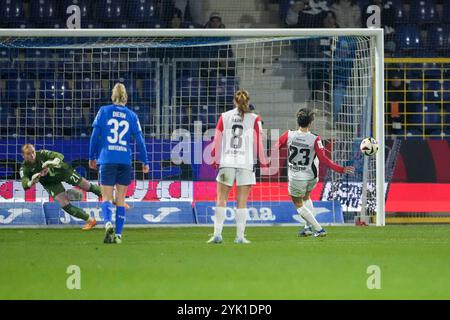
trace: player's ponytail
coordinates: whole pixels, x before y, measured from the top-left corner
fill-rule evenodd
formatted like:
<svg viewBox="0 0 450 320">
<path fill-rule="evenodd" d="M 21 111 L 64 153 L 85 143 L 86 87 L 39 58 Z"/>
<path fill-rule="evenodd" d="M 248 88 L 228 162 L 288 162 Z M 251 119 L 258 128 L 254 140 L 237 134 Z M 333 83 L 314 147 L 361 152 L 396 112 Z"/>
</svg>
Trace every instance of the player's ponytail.
<svg viewBox="0 0 450 320">
<path fill-rule="evenodd" d="M 234 97 L 234 101 L 239 111 L 239 114 L 243 117 L 245 113 L 251 112 L 250 111 L 249 103 L 250 99 L 249 94 L 246 90 L 241 89 L 236 92 Z"/>
<path fill-rule="evenodd" d="M 305 128 L 309 126 L 313 121 L 314 119 L 314 115 L 315 115 L 313 110 L 308 108 L 301 108 L 297 113 L 296 118 L 297 116 L 297 122 L 299 126 L 300 127 Z"/>
<path fill-rule="evenodd" d="M 125 86 L 121 83 L 116 83 L 112 91 L 112 95 L 111 98 L 113 103 L 116 104 L 126 105 L 128 98 L 128 97 Z"/>
</svg>

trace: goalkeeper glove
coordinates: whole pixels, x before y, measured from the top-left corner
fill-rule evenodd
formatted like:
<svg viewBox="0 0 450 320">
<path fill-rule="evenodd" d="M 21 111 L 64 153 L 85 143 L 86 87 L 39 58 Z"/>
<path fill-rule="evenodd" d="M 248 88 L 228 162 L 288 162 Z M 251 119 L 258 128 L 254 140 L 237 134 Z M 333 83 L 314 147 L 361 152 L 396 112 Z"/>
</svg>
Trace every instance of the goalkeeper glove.
<svg viewBox="0 0 450 320">
<path fill-rule="evenodd" d="M 34 184 L 38 182 L 41 176 L 41 173 L 37 173 L 33 175 L 31 180 L 29 181 L 28 182 L 28 187 L 30 187 Z"/>
<path fill-rule="evenodd" d="M 43 163 L 42 167 L 45 168 L 50 167 L 48 166 L 59 168 L 61 163 L 61 159 L 57 158 L 56 158 L 52 160 L 49 160 Z"/>
</svg>

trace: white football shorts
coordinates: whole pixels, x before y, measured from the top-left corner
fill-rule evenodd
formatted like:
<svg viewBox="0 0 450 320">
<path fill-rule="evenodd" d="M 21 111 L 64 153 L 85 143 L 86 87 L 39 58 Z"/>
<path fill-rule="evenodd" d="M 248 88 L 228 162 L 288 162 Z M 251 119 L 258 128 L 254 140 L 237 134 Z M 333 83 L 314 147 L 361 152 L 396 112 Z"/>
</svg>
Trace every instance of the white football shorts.
<svg viewBox="0 0 450 320">
<path fill-rule="evenodd" d="M 306 194 L 306 193 L 310 192 L 314 189 L 318 182 L 318 178 L 310 180 L 289 180 L 288 185 L 288 190 L 290 195 L 294 197 L 303 198 Z"/>
<path fill-rule="evenodd" d="M 252 185 L 256 185 L 256 179 L 255 172 L 247 169 L 237 168 L 225 167 L 220 168 L 217 176 L 216 181 L 226 185 L 232 187 L 235 181 L 237 186 Z"/>
</svg>

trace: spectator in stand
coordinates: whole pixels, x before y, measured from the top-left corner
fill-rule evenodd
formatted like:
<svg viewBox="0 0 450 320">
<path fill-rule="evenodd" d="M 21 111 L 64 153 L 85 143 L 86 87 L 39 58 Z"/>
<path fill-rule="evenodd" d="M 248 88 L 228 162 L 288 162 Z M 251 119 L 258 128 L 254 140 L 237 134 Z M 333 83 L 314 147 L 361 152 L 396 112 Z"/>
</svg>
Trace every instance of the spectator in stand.
<svg viewBox="0 0 450 320">
<path fill-rule="evenodd" d="M 363 28 L 367 27 L 367 21 L 372 13 L 367 13 L 368 7 L 372 5 L 376 5 L 380 8 L 381 22 L 381 28 L 384 28 L 385 46 L 385 50 L 389 53 L 394 53 L 396 48 L 394 36 L 395 31 L 394 27 L 395 19 L 395 9 L 393 6 L 391 1 L 375 0 L 371 0 L 368 5 L 365 6 L 362 12 L 361 19 L 361 24 Z"/>
<path fill-rule="evenodd" d="M 180 9 L 176 8 L 174 8 L 172 13 L 170 17 L 169 16 L 168 27 L 171 28 L 176 28 L 174 29 L 182 28 L 183 19 L 183 15 Z"/>
<path fill-rule="evenodd" d="M 188 16 L 190 17 L 190 21 L 196 24 L 201 25 L 202 25 L 204 20 L 203 19 L 202 15 L 203 9 L 203 2 L 205 1 L 199 0 L 175 0 L 174 3 L 175 7 L 179 9 L 181 12 L 181 16 L 184 21 Z M 189 15 L 185 15 L 186 9 L 190 9 L 188 11 Z"/>
<path fill-rule="evenodd" d="M 298 24 L 299 14 L 304 8 L 304 4 L 303 1 L 291 1 L 289 7 L 289 8 L 286 14 L 285 22 L 286 26 L 290 27 L 294 27 Z"/>
<path fill-rule="evenodd" d="M 308 80 L 308 86 L 311 93 L 310 98 L 315 101 L 318 97 L 318 93 L 324 90 L 324 83 L 328 81 L 329 77 L 330 63 L 325 61 L 310 62 L 305 64 Z M 308 52 L 319 52 L 318 57 L 323 58 L 331 57 L 331 39 L 321 38 L 309 42 Z M 336 17 L 333 11 L 324 12 L 321 28 L 340 28 L 336 22 Z"/>
<path fill-rule="evenodd" d="M 330 9 L 328 8 L 327 1 L 319 0 L 309 0 L 308 4 L 308 8 L 305 12 L 313 15 L 319 15 L 324 16 Z"/>
<path fill-rule="evenodd" d="M 337 24 L 342 28 L 361 28 L 361 10 L 357 1 L 355 0 L 334 0 L 331 9 L 335 14 L 337 19 Z"/>
<path fill-rule="evenodd" d="M 337 22 L 337 18 L 335 13 L 332 11 L 328 11 L 324 13 L 323 23 L 322 27 L 325 28 L 338 28 L 340 27 Z"/>
<path fill-rule="evenodd" d="M 205 28 L 226 28 L 224 24 L 222 23 L 222 19 L 220 13 L 216 12 L 212 12 L 207 23 L 205 24 Z"/>
<path fill-rule="evenodd" d="M 322 11 L 312 10 L 309 6 L 309 0 L 302 0 L 300 1 L 291 1 L 290 6 L 287 13 L 285 21 L 286 27 L 305 28 L 317 28 L 321 25 L 321 21 L 320 12 Z M 320 13 L 314 13 L 318 11 Z"/>
<path fill-rule="evenodd" d="M 234 76 L 234 66 L 231 66 L 231 62 L 234 55 L 231 45 L 223 45 L 219 46 L 211 46 L 206 48 L 209 52 L 209 56 L 214 60 L 208 63 L 208 68 L 212 70 L 207 72 L 209 73 L 208 77 L 216 77 L 218 73 L 221 76 Z M 216 12 L 212 12 L 210 15 L 209 21 L 205 24 L 205 28 L 226 28 L 222 21 L 220 13 Z M 225 59 L 219 59 L 219 61 L 214 61 L 217 57 Z"/>
<path fill-rule="evenodd" d="M 398 70 L 393 70 L 388 73 L 388 87 L 387 92 L 386 111 L 388 115 L 388 133 L 393 134 L 404 134 L 404 127 L 402 130 L 402 125 L 404 122 L 404 108 L 405 94 L 406 90 L 402 72 Z"/>
</svg>

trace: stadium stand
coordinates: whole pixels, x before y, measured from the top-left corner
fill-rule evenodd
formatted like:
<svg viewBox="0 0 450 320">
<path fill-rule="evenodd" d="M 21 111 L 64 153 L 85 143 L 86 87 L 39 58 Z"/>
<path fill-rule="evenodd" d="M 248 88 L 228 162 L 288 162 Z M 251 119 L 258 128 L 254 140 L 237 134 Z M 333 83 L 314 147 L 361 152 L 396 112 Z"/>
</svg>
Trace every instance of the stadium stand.
<svg viewBox="0 0 450 320">
<path fill-rule="evenodd" d="M 122 60 L 120 50 L 106 50 L 96 57 L 79 51 L 53 52 L 37 49 L 13 50 L 0 49 L 0 95 L 2 99 L 2 125 L 15 123 L 18 128 L 24 118 L 15 111 L 14 106 L 32 100 L 34 93 L 40 105 L 45 105 L 52 99 L 57 101 L 73 95 L 75 99 L 70 111 L 79 114 L 73 133 L 88 133 L 98 103 L 108 103 L 111 83 L 106 83 L 100 79 L 123 80 L 132 88 L 130 98 L 143 118 L 143 126 L 150 125 L 156 110 L 157 100 L 161 98 L 156 69 L 156 63 L 146 50 L 134 50 L 129 61 Z M 382 4 L 382 24 L 386 32 L 386 57 L 393 60 L 387 64 L 396 64 L 402 76 L 404 96 L 412 101 L 399 111 L 408 114 L 401 116 L 402 129 L 389 131 L 388 135 L 401 132 L 405 139 L 410 132 L 425 136 L 430 132 L 448 132 L 449 123 L 450 87 L 448 80 L 450 61 L 445 60 L 450 52 L 450 2 L 442 0 L 392 0 L 382 1 L 360 0 L 356 2 L 362 12 L 361 25 L 368 15 L 365 11 L 369 5 Z M 288 14 L 293 22 L 292 9 L 298 7 L 300 1 L 286 0 L 266 0 L 263 5 L 252 5 L 236 2 L 234 6 L 226 6 L 217 1 L 210 1 L 209 6 L 190 8 L 188 1 L 142 0 L 137 1 L 109 0 L 90 1 L 86 0 L 41 0 L 37 1 L 0 0 L 0 26 L 4 28 L 66 28 L 67 7 L 71 5 L 80 6 L 81 28 L 201 28 L 209 26 L 210 18 L 220 18 L 221 27 L 255 26 L 260 27 L 285 27 Z M 190 123 L 194 119 L 206 120 L 207 126 L 214 124 L 211 106 L 218 106 L 222 112 L 232 107 L 230 100 L 234 89 L 238 84 L 232 58 L 227 66 L 205 67 L 205 61 L 209 57 L 232 57 L 233 51 L 228 47 L 199 49 L 186 58 L 199 60 L 176 74 L 176 89 L 180 96 L 175 108 L 181 108 L 180 123 Z M 339 1 L 310 0 L 301 5 L 302 11 L 297 13 L 304 18 L 296 27 L 321 27 L 326 14 L 338 5 Z M 389 114 L 391 106 L 387 100 L 387 127 L 392 128 L 393 117 Z M 21 86 L 19 92 L 12 90 L 13 86 Z M 311 90 L 317 91 L 316 85 L 309 84 Z M 149 110 L 149 116 L 144 116 L 143 110 Z M 113 74 L 105 70 L 121 70 Z M 416 59 L 398 63 L 405 58 Z M 182 3 L 183 8 L 177 8 L 176 3 Z M 192 9 L 204 11 L 192 14 Z M 390 75 L 387 70 L 386 79 L 388 84 Z M 416 130 L 420 122 L 423 129 Z M 306 65 L 308 72 L 315 71 Z M 445 59 L 432 62 L 435 58 Z M 438 131 L 436 123 L 441 123 Z M 409 111 L 418 113 L 408 115 Z M 197 98 L 193 93 L 198 92 Z"/>
</svg>

